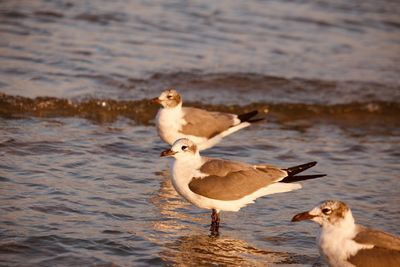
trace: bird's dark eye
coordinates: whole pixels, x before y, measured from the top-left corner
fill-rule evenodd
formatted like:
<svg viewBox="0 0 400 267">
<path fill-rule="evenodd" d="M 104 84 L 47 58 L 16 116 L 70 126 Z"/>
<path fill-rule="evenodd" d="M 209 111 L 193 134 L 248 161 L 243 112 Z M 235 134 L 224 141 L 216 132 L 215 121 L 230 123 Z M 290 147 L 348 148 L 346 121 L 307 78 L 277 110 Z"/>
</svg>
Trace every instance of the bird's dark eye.
<svg viewBox="0 0 400 267">
<path fill-rule="evenodd" d="M 174 97 L 172 95 L 168 95 L 167 97 L 168 99 L 172 99 Z"/>
<path fill-rule="evenodd" d="M 185 150 L 189 147 L 185 146 L 182 146 L 181 149 L 183 150 Z"/>
<path fill-rule="evenodd" d="M 329 215 L 330 214 L 332 210 L 329 208 L 326 208 L 322 209 L 322 212 L 327 215 Z"/>
</svg>

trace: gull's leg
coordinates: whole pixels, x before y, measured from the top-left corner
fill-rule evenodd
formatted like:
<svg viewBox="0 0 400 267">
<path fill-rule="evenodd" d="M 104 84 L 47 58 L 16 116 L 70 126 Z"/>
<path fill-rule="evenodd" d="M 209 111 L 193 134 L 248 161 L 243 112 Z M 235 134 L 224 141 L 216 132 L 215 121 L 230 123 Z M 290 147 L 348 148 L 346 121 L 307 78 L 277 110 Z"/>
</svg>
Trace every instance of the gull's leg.
<svg viewBox="0 0 400 267">
<path fill-rule="evenodd" d="M 212 233 L 212 235 L 217 236 L 219 233 L 219 229 L 220 217 L 219 212 L 218 212 L 214 209 L 212 209 L 212 214 L 211 216 L 212 220 L 210 230 Z"/>
</svg>

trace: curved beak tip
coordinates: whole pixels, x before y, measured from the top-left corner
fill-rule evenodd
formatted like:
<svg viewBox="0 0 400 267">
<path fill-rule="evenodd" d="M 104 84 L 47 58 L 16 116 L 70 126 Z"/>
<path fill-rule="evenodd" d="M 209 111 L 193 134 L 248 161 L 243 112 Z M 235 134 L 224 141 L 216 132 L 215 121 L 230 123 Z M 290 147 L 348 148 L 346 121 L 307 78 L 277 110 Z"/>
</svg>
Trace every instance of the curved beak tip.
<svg viewBox="0 0 400 267">
<path fill-rule="evenodd" d="M 160 157 L 165 157 L 172 156 L 177 152 L 172 151 L 171 149 L 167 149 L 167 150 L 162 151 L 160 155 Z"/>
<path fill-rule="evenodd" d="M 309 220 L 315 217 L 316 216 L 312 215 L 308 212 L 301 212 L 303 213 L 296 214 L 291 220 L 291 222 L 296 222 L 305 220 Z"/>
<path fill-rule="evenodd" d="M 153 103 L 160 104 L 161 102 L 161 100 L 160 99 L 156 97 L 156 98 L 151 99 L 150 102 Z"/>
</svg>

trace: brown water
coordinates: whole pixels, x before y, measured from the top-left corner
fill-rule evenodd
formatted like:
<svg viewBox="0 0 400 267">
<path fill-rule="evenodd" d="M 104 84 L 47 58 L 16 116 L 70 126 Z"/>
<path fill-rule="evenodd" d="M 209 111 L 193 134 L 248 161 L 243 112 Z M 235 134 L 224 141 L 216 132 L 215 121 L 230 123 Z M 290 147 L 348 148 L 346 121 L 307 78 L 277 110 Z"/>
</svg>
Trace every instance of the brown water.
<svg viewBox="0 0 400 267">
<path fill-rule="evenodd" d="M 400 208 L 399 204 L 400 158 L 400 4 L 395 1 L 241 1 L 37 1 L 0 1 L 0 266 L 140 266 L 159 265 L 208 266 L 212 265 L 261 266 L 323 266 L 315 245 L 316 225 L 309 223 L 294 224 L 289 221 L 295 213 L 309 209 L 324 199 L 342 199 L 350 205 L 359 223 L 399 234 Z M 173 86 L 181 91 L 187 104 L 217 110 L 240 113 L 256 108 L 269 110 L 268 119 L 227 138 L 218 146 L 203 152 L 207 155 L 255 163 L 267 162 L 285 167 L 313 160 L 320 162 L 313 171 L 328 173 L 328 178 L 303 182 L 303 190 L 261 198 L 238 213 L 222 212 L 221 236 L 209 237 L 210 212 L 196 208 L 177 195 L 171 185 L 167 159 L 159 159 L 159 153 L 167 147 L 158 139 L 153 121 L 157 108 L 146 100 L 158 95 L 163 88 Z"/>
</svg>

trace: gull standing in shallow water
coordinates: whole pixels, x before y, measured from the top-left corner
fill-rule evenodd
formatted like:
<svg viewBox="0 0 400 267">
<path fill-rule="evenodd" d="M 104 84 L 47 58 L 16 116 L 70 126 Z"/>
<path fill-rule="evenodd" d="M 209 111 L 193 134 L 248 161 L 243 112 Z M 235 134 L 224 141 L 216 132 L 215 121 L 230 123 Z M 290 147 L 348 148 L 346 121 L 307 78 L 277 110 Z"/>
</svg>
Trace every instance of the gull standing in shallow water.
<svg viewBox="0 0 400 267">
<path fill-rule="evenodd" d="M 163 141 L 171 145 L 178 139 L 183 138 L 188 138 L 196 143 L 199 150 L 203 150 L 212 147 L 221 141 L 224 137 L 250 125 L 252 122 L 256 122 L 263 119 L 254 117 L 259 113 L 256 110 L 251 112 L 239 115 L 227 113 L 213 112 L 201 109 L 189 107 L 182 107 L 182 97 L 175 89 L 169 89 L 162 92 L 160 96 L 151 100 L 163 106 L 159 110 L 156 117 L 156 123 L 158 134 Z"/>
<path fill-rule="evenodd" d="M 305 220 L 311 220 L 321 225 L 322 229 L 317 241 L 320 252 L 330 267 L 346 267 L 350 266 L 363 267 L 376 267 L 383 266 L 388 267 L 393 266 L 400 267 L 400 238 L 378 230 L 371 229 L 355 224 L 351 211 L 347 205 L 343 202 L 330 200 L 324 202 L 319 206 L 307 212 L 299 213 L 292 218 L 293 222 Z"/>
<path fill-rule="evenodd" d="M 308 175 L 295 175 L 314 166 L 317 162 L 313 162 L 285 169 L 263 164 L 259 165 L 252 165 L 244 163 L 204 157 L 199 154 L 196 144 L 188 139 L 183 138 L 176 141 L 171 148 L 162 152 L 160 157 L 171 156 L 175 158 L 172 167 L 172 183 L 177 192 L 187 200 L 198 207 L 206 209 L 212 209 L 212 215 L 211 230 L 213 234 L 218 234 L 219 225 L 220 219 L 219 215 L 220 211 L 236 211 L 250 203 L 253 203 L 256 198 L 270 194 L 279 193 L 300 189 L 301 185 L 294 182 L 322 177 L 326 174 Z"/>
</svg>

